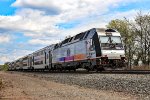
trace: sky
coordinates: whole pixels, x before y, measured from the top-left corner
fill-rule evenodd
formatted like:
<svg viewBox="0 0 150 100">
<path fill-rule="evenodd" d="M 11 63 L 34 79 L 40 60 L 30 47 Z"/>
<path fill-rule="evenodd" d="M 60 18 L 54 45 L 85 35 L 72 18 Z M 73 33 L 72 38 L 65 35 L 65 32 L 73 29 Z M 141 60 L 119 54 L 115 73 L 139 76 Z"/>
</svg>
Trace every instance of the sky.
<svg viewBox="0 0 150 100">
<path fill-rule="evenodd" d="M 4 64 L 6 62 L 10 62 L 33 52 L 48 45 L 56 43 L 62 41 L 67 36 L 72 36 L 86 30 L 93 28 L 102 28 L 106 26 L 111 20 L 116 19 L 122 19 L 125 17 L 129 19 L 135 18 L 137 12 L 141 11 L 145 13 L 150 13 L 150 0 L 0 0 L 0 64 Z"/>
</svg>

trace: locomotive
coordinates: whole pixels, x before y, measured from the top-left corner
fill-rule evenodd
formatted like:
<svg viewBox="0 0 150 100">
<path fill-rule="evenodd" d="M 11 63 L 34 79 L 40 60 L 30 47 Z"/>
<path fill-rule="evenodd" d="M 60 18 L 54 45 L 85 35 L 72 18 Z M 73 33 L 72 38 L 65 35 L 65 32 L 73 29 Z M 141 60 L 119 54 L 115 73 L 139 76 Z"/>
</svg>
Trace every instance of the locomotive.
<svg viewBox="0 0 150 100">
<path fill-rule="evenodd" d="M 108 70 L 112 70 L 125 69 L 126 67 L 125 52 L 122 39 L 121 40 L 121 36 L 119 32 L 113 29 L 95 28 L 82 32 L 74 36 L 67 38 L 59 43 L 50 45 L 46 47 L 34 52 L 31 54 L 25 56 L 10 63 L 9 64 L 9 70 L 61 70 L 59 71 L 66 70 L 74 70 L 74 71 L 79 68 L 83 68 L 89 71 L 95 70 L 97 71 Z"/>
</svg>

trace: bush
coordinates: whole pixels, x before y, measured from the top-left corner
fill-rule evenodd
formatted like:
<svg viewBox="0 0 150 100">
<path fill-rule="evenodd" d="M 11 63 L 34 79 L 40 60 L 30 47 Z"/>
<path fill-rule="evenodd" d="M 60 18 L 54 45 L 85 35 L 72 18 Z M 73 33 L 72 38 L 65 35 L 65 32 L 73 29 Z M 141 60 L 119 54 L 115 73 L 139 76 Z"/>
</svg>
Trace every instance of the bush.
<svg viewBox="0 0 150 100">
<path fill-rule="evenodd" d="M 8 70 L 8 65 L 4 64 L 4 66 L 3 64 L 1 70 L 6 71 Z"/>
</svg>

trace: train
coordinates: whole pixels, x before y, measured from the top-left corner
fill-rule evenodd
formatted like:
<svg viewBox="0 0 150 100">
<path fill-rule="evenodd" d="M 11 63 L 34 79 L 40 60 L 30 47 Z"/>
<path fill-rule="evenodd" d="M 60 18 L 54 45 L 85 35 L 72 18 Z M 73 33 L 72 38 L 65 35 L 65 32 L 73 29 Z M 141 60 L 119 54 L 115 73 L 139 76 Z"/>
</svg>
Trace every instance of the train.
<svg viewBox="0 0 150 100">
<path fill-rule="evenodd" d="M 121 35 L 118 31 L 114 29 L 100 28 L 92 28 L 92 29 L 85 31 L 75 35 L 76 36 L 69 37 L 58 43 L 54 44 L 52 44 L 34 52 L 16 60 L 9 63 L 9 70 L 23 70 L 21 71 L 28 70 L 32 71 L 35 70 L 57 70 L 61 71 L 65 70 L 69 70 L 77 71 L 75 70 L 79 68 L 83 68 L 89 71 L 93 71 L 114 70 L 125 70 L 126 68 L 126 62 L 124 45 L 122 40 Z"/>
</svg>

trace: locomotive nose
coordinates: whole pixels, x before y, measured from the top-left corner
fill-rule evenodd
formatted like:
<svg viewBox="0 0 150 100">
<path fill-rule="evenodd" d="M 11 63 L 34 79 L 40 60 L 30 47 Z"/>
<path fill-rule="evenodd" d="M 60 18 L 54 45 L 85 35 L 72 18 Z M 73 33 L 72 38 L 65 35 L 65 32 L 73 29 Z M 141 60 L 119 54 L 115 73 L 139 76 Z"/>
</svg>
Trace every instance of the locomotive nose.
<svg viewBox="0 0 150 100">
<path fill-rule="evenodd" d="M 124 51 L 122 50 L 106 50 L 108 51 L 103 51 L 103 55 L 107 55 L 108 59 L 121 59 L 121 57 L 123 57 L 124 53 Z M 121 54 L 122 56 L 120 56 Z"/>
</svg>

